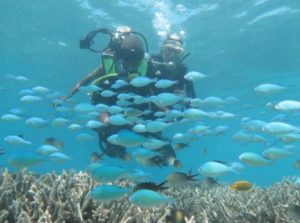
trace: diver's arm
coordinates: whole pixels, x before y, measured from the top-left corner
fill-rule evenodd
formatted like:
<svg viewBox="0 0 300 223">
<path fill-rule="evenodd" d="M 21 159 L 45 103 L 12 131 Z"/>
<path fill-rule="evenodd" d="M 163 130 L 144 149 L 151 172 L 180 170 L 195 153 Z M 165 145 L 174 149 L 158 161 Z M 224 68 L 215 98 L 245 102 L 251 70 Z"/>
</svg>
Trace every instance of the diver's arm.
<svg viewBox="0 0 300 223">
<path fill-rule="evenodd" d="M 98 77 L 102 75 L 103 71 L 102 67 L 98 67 L 91 72 L 84 78 L 81 80 L 71 89 L 69 94 L 63 98 L 63 100 L 67 100 L 73 96 L 75 94 L 76 94 L 81 86 L 84 86 L 90 83 Z"/>
</svg>

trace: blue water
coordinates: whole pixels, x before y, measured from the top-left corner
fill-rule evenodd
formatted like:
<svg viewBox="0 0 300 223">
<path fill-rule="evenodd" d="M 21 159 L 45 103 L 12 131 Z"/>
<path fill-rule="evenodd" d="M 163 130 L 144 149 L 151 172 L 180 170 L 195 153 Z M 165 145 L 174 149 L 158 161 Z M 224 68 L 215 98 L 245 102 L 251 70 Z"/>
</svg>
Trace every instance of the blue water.
<svg viewBox="0 0 300 223">
<path fill-rule="evenodd" d="M 242 144 L 232 139 L 233 135 L 241 129 L 241 118 L 248 117 L 268 122 L 281 112 L 268 109 L 264 104 L 287 99 L 299 100 L 300 92 L 297 85 L 300 81 L 300 31 L 299 27 L 300 15 L 300 4 L 298 0 L 281 1 L 277 0 L 235 1 L 159 1 L 150 0 L 140 1 L 122 0 L 115 1 L 67 0 L 63 1 L 55 0 L 35 1 L 0 0 L 0 95 L 1 103 L 0 110 L 1 116 L 13 108 L 24 108 L 28 116 L 36 115 L 51 120 L 56 116 L 49 100 L 45 100 L 37 105 L 25 105 L 20 102 L 18 92 L 23 89 L 41 85 L 65 95 L 71 87 L 86 74 L 100 64 L 100 55 L 79 49 L 78 41 L 93 29 L 103 27 L 114 29 L 120 25 L 127 25 L 136 31 L 143 33 L 147 39 L 151 53 L 158 52 L 164 33 L 173 32 L 183 32 L 187 50 L 192 55 L 186 60 L 189 70 L 201 71 L 210 77 L 194 83 L 198 98 L 216 96 L 222 98 L 233 96 L 239 99 L 238 103 L 220 108 L 225 111 L 234 113 L 237 117 L 227 120 L 202 121 L 208 125 L 226 125 L 230 129 L 222 136 L 205 136 L 193 143 L 189 149 L 178 152 L 178 158 L 184 163 L 180 171 L 188 171 L 191 167 L 195 171 L 204 162 L 211 160 L 237 161 L 240 153 L 247 151 L 261 153 L 265 148 L 264 144 L 254 143 Z M 41 129 L 35 129 L 27 126 L 23 121 L 14 123 L 0 122 L 0 147 L 6 149 L 6 154 L 0 157 L 0 165 L 12 169 L 6 161 L 9 154 L 19 150 L 32 150 L 41 145 L 46 137 L 52 136 L 64 141 L 65 145 L 63 152 L 71 156 L 72 160 L 63 164 L 54 164 L 50 162 L 30 169 L 37 172 L 59 171 L 65 168 L 70 169 L 83 170 L 89 163 L 90 152 L 98 150 L 97 140 L 82 143 L 75 140 L 76 133 L 63 128 L 48 127 Z M 299 143 L 294 143 L 296 156 L 278 161 L 274 165 L 266 167 L 252 167 L 245 164 L 245 169 L 238 174 L 229 174 L 219 180 L 230 182 L 240 179 L 245 179 L 260 185 L 270 185 L 286 176 L 298 175 L 299 170 L 292 169 L 292 163 L 299 158 Z M 253 88 L 262 83 L 273 83 L 288 87 L 287 91 L 275 96 L 261 96 L 254 92 Z M 6 144 L 2 139 L 10 134 L 21 134 L 34 144 L 25 148 L 17 148 Z M 152 179 L 156 181 L 162 180 L 170 171 L 179 171 L 172 167 L 162 169 L 146 168 L 152 175 Z M 25 75 L 30 81 L 22 83 L 6 78 L 6 74 Z M 288 123 L 299 126 L 299 114 L 284 114 Z M 127 163 L 107 158 L 104 162 L 130 167 L 140 167 L 132 162 Z M 74 97 L 78 102 L 88 100 L 83 94 Z M 205 147 L 208 154 L 202 154 Z M 84 131 L 95 135 L 91 130 Z M 178 126 L 173 132 L 180 131 Z M 273 136 L 268 138 L 275 140 Z"/>
</svg>

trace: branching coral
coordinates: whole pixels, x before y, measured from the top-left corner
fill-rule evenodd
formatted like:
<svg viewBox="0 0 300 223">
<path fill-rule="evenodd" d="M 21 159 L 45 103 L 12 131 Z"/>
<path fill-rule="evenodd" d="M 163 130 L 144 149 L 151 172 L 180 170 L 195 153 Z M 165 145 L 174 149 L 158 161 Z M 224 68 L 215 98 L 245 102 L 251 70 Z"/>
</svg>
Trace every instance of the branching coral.
<svg viewBox="0 0 300 223">
<path fill-rule="evenodd" d="M 103 223 L 149 223 L 156 222 L 163 223 L 168 222 L 167 217 L 175 207 L 170 205 L 167 205 L 145 209 L 137 207 L 130 203 L 126 197 L 107 203 L 96 202 L 90 196 L 90 192 L 95 185 L 95 183 L 88 174 L 82 172 L 68 171 L 63 171 L 61 174 L 51 173 L 39 176 L 23 171 L 13 175 L 5 170 L 0 179 L 0 222 L 53 222 L 92 223 L 96 222 Z M 222 222 L 239 223 L 256 222 L 260 223 L 271 222 L 297 222 L 296 215 L 291 214 L 291 205 L 297 206 L 300 202 L 300 186 L 295 183 L 295 179 L 288 178 L 267 188 L 254 187 L 250 190 L 245 192 L 238 192 L 230 190 L 227 186 L 216 186 L 211 188 L 203 186 L 200 184 L 196 185 L 170 189 L 165 192 L 168 196 L 176 198 L 176 208 L 184 210 L 186 223 L 192 223 L 196 222 L 205 223 L 218 223 Z M 132 182 L 122 181 L 116 182 L 119 186 L 128 187 L 133 186 Z"/>
</svg>

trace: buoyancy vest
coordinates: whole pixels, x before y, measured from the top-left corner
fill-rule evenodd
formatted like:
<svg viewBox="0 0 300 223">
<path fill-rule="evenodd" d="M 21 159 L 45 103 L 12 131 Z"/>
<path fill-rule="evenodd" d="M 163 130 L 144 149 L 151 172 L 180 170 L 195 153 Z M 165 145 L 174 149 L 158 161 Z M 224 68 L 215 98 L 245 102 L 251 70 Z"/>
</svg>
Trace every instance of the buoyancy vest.
<svg viewBox="0 0 300 223">
<path fill-rule="evenodd" d="M 111 78 L 116 78 L 120 75 L 119 74 L 116 68 L 114 55 L 109 53 L 103 53 L 102 56 L 102 66 L 105 74 L 98 78 L 93 81 L 93 84 L 98 85 L 102 83 L 102 82 Z M 127 77 L 129 81 L 130 80 L 138 76 L 145 76 L 147 73 L 148 65 L 148 61 L 144 58 L 139 64 L 136 70 L 136 72 L 131 72 L 127 73 Z"/>
</svg>

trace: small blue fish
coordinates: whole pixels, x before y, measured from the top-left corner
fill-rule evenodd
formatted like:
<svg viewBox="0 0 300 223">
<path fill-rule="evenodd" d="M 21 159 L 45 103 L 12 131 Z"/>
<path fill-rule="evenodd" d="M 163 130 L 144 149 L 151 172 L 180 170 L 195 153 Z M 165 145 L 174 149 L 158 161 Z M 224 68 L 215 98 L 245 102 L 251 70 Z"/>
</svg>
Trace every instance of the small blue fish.
<svg viewBox="0 0 300 223">
<path fill-rule="evenodd" d="M 170 143 L 168 142 L 170 141 L 164 141 L 156 138 L 150 137 L 151 138 L 147 138 L 143 144 L 142 144 L 144 148 L 151 150 L 155 150 L 160 148 Z"/>
<path fill-rule="evenodd" d="M 40 155 L 33 152 L 25 151 L 27 152 L 21 152 L 12 154 L 8 159 L 7 161 L 13 166 L 17 168 L 23 168 L 30 167 L 36 165 L 37 165 L 48 160 L 46 157 Z"/>
<path fill-rule="evenodd" d="M 3 121 L 7 121 L 11 122 L 21 120 L 22 118 L 14 114 L 6 114 L 2 116 L 1 117 L 2 122 Z"/>
<path fill-rule="evenodd" d="M 42 98 L 38 96 L 32 95 L 26 95 L 22 97 L 21 97 L 20 101 L 23 102 L 27 103 L 38 102 L 42 100 Z"/>
<path fill-rule="evenodd" d="M 143 87 L 148 85 L 153 82 L 155 82 L 155 80 L 144 76 L 138 76 L 134 78 L 130 81 L 130 84 L 135 87 Z"/>
<path fill-rule="evenodd" d="M 104 124 L 102 122 L 95 120 L 89 120 L 86 124 L 86 126 L 93 129 L 102 127 Z"/>
<path fill-rule="evenodd" d="M 121 106 L 113 105 L 109 107 L 105 110 L 111 114 L 118 114 L 124 111 L 124 110 Z"/>
<path fill-rule="evenodd" d="M 121 93 L 116 97 L 119 99 L 125 100 L 129 100 L 133 98 L 134 94 L 132 93 Z"/>
<path fill-rule="evenodd" d="M 232 167 L 227 165 L 220 162 L 212 161 L 208 161 L 201 165 L 198 170 L 201 174 L 207 177 L 217 177 L 222 176 L 230 172 L 232 172 L 239 173 Z"/>
<path fill-rule="evenodd" d="M 128 107 L 133 104 L 131 103 L 133 102 L 126 101 L 128 100 L 120 99 L 116 101 L 116 105 L 123 107 Z"/>
<path fill-rule="evenodd" d="M 104 90 L 100 93 L 101 95 L 101 96 L 105 97 L 109 98 L 107 97 L 111 97 L 115 95 L 116 95 L 116 93 L 110 90 Z"/>
<path fill-rule="evenodd" d="M 118 79 L 119 80 L 115 80 L 117 81 L 110 87 L 113 89 L 118 89 L 122 87 L 129 85 L 128 84 L 126 81 Z"/>
<path fill-rule="evenodd" d="M 91 174 L 93 179 L 94 179 L 99 182 L 111 182 L 113 181 L 118 180 L 126 176 L 129 172 L 128 170 L 120 167 L 114 166 L 99 166 L 93 170 Z"/>
<path fill-rule="evenodd" d="M 82 127 L 82 126 L 76 123 L 72 123 L 74 124 L 70 124 L 68 127 L 68 129 L 73 130 L 71 131 L 76 131 L 81 129 Z"/>
<path fill-rule="evenodd" d="M 152 102 L 158 106 L 163 107 L 173 105 L 179 102 L 182 98 L 179 96 L 175 94 L 164 92 L 165 93 L 161 93 L 155 96 L 151 96 L 150 98 Z"/>
<path fill-rule="evenodd" d="M 84 114 L 95 111 L 97 111 L 97 108 L 93 105 L 89 103 L 80 103 L 78 104 L 72 108 L 77 112 Z"/>
<path fill-rule="evenodd" d="M 147 129 L 145 125 L 143 124 L 138 124 L 134 125 L 132 129 L 136 132 L 139 133 L 143 133 L 147 132 Z"/>
<path fill-rule="evenodd" d="M 28 125 L 35 128 L 40 128 L 45 127 L 48 123 L 48 121 L 43 119 L 39 117 L 31 117 L 29 118 L 25 121 L 27 125 Z"/>
<path fill-rule="evenodd" d="M 149 179 L 150 175 L 151 176 L 150 174 L 143 171 L 139 169 L 132 169 L 130 173 L 127 177 L 127 180 L 136 182 L 145 181 L 145 179 Z"/>
<path fill-rule="evenodd" d="M 55 108 L 55 111 L 59 113 L 65 113 L 63 114 L 67 113 L 71 113 L 73 111 L 71 109 L 65 106 L 59 106 Z"/>
<path fill-rule="evenodd" d="M 108 138 L 109 141 L 114 144 L 119 145 L 126 147 L 135 147 L 139 146 L 144 142 L 146 138 L 143 136 L 139 134 L 129 130 L 125 129 L 121 129 L 121 130 L 116 133 L 118 134 L 115 134 L 109 137 Z"/>
<path fill-rule="evenodd" d="M 203 79 L 207 77 L 208 76 L 204 74 L 196 71 L 192 71 L 188 72 L 188 73 L 184 75 L 184 78 L 189 81 L 192 81 L 199 80 Z"/>
<path fill-rule="evenodd" d="M 152 100 L 151 99 L 147 97 L 143 97 L 139 95 L 135 95 L 134 98 L 133 103 L 138 105 L 146 103 L 148 103 Z"/>
<path fill-rule="evenodd" d="M 79 90 L 87 93 L 91 93 L 96 91 L 100 91 L 102 89 L 96 85 L 92 84 L 89 85 L 85 86 L 83 86 L 79 87 Z"/>
<path fill-rule="evenodd" d="M 146 125 L 147 131 L 152 133 L 164 131 L 163 130 L 166 128 L 170 125 L 172 124 L 170 123 L 166 123 L 162 121 L 156 120 L 152 121 L 149 121 Z"/>
<path fill-rule="evenodd" d="M 11 113 L 15 115 L 24 115 L 25 112 L 21 109 L 15 108 L 11 109 L 10 108 L 10 113 Z"/>
<path fill-rule="evenodd" d="M 125 195 L 129 192 L 129 189 L 118 186 L 112 185 L 98 185 L 93 189 L 91 193 L 91 197 L 95 200 L 99 202 L 109 202 L 120 198 Z"/>
<path fill-rule="evenodd" d="M 16 145 L 29 145 L 33 144 L 29 141 L 28 141 L 21 137 L 16 135 L 8 135 L 10 136 L 6 136 L 4 139 L 5 142 L 9 144 Z"/>
<path fill-rule="evenodd" d="M 268 94 L 273 94 L 281 92 L 284 90 L 288 89 L 287 88 L 279 85 L 268 83 L 264 83 L 266 84 L 261 84 L 254 88 L 254 91 L 259 93 Z"/>
<path fill-rule="evenodd" d="M 294 152 L 283 149 L 278 148 L 274 147 L 271 147 L 263 151 L 263 156 L 271 160 L 278 160 L 289 157 L 290 156 L 295 155 L 295 153 Z"/>
<path fill-rule="evenodd" d="M 17 77 L 16 75 L 15 80 L 20 81 L 28 81 L 30 80 L 26 77 L 21 75 L 18 76 Z"/>
<path fill-rule="evenodd" d="M 120 114 L 115 114 L 117 115 L 111 115 L 108 120 L 109 122 L 109 124 L 113 125 L 122 126 L 130 124 L 130 123 L 124 116 Z"/>
<path fill-rule="evenodd" d="M 272 164 L 272 162 L 264 157 L 258 154 L 251 152 L 245 152 L 241 154 L 240 153 L 239 159 L 245 163 L 252 166 L 267 166 Z"/>
<path fill-rule="evenodd" d="M 183 114 L 185 118 L 191 120 L 195 120 L 195 121 L 203 119 L 203 118 L 208 116 L 208 113 L 202 110 L 194 108 L 188 108 L 190 109 L 186 109 Z"/>
<path fill-rule="evenodd" d="M 36 152 L 41 155 L 45 155 L 47 156 L 55 152 L 58 152 L 59 150 L 58 148 L 52 145 L 48 145 L 47 144 L 40 146 L 37 150 L 36 148 Z"/>
<path fill-rule="evenodd" d="M 21 96 L 28 95 L 34 95 L 35 93 L 33 90 L 29 89 L 23 89 L 21 90 L 20 90 L 18 94 Z"/>
<path fill-rule="evenodd" d="M 53 152 L 55 153 L 51 153 L 48 158 L 50 159 L 48 160 L 51 160 L 61 163 L 71 160 L 71 157 L 64 154 L 60 152 Z"/>
<path fill-rule="evenodd" d="M 54 127 L 64 127 L 69 121 L 70 120 L 60 117 L 56 117 L 58 118 L 54 118 L 52 121 L 51 125 Z"/>
<path fill-rule="evenodd" d="M 44 94 L 49 93 L 50 90 L 47 88 L 43 86 L 36 86 L 32 88 L 33 91 L 38 94 Z"/>
<path fill-rule="evenodd" d="M 170 197 L 168 197 L 158 192 L 146 189 L 142 189 L 133 193 L 129 198 L 130 202 L 131 202 L 136 205 L 142 207 L 151 207 L 162 204 L 163 203 L 175 203 L 175 199 Z"/>
<path fill-rule="evenodd" d="M 176 80 L 176 81 L 164 79 L 161 79 L 155 83 L 155 87 L 157 88 L 161 88 L 162 89 L 167 88 L 179 82 Z"/>
</svg>

